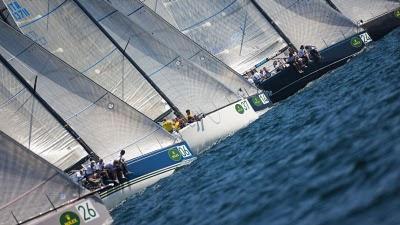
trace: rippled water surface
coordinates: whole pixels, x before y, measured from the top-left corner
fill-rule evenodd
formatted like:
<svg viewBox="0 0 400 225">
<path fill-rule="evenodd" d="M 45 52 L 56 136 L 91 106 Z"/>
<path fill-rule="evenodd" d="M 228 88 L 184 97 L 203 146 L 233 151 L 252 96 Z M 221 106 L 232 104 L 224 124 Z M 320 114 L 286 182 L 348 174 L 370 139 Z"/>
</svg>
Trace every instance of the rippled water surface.
<svg viewBox="0 0 400 225">
<path fill-rule="evenodd" d="M 369 46 L 366 51 L 346 65 L 322 77 L 294 96 L 276 106 L 256 122 L 215 146 L 191 165 L 127 201 L 112 213 L 116 224 L 191 224 L 195 225 L 208 224 L 231 224 L 306 225 L 329 224 L 396 225 L 400 224 L 400 30 L 398 29 L 384 39 Z"/>
</svg>

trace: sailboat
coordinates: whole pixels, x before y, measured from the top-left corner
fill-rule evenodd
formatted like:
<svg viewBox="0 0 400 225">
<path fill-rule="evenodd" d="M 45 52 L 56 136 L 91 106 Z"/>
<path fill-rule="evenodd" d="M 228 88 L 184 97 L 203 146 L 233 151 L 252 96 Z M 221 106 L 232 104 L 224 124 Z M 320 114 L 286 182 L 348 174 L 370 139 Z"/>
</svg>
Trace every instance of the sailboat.
<svg viewBox="0 0 400 225">
<path fill-rule="evenodd" d="M 7 225 L 18 224 L 37 225 L 72 224 L 104 225 L 112 223 L 112 218 L 98 195 L 90 192 L 72 181 L 67 175 L 7 135 L 0 131 L 0 159 L 2 163 L 0 165 L 0 186 L 3 193 L 0 199 L 0 225 Z"/>
<path fill-rule="evenodd" d="M 186 165 L 195 159 L 187 143 L 169 134 L 149 118 L 145 116 L 83 75 L 27 37 L 0 21 L 0 60 L 17 79 L 14 83 L 20 83 L 16 89 L 24 93 L 26 88 L 51 113 L 85 150 L 91 159 L 102 159 L 106 162 L 112 161 L 118 158 L 122 149 L 126 151 L 125 156 L 128 170 L 132 172 L 127 175 L 128 181 L 120 185 L 101 191 L 101 196 L 107 208 L 112 208 L 128 197 L 163 178 L 172 174 L 176 168 Z M 7 97 L 5 103 L 20 100 L 12 109 L 3 111 L 9 121 L 17 121 L 23 117 L 23 111 L 14 110 L 19 109 L 18 104 L 26 110 L 31 110 L 19 97 L 18 92 Z M 81 159 L 74 157 L 74 165 L 68 160 L 68 170 L 80 167 L 87 157 Z M 46 160 L 47 154 L 44 150 L 42 155 Z"/>
<path fill-rule="evenodd" d="M 297 49 L 302 45 L 314 45 L 321 51 L 322 59 L 319 63 L 313 63 L 301 74 L 292 67 L 287 68 L 261 83 L 258 87 L 271 93 L 270 98 L 273 102 L 281 101 L 298 91 L 311 81 L 318 78 L 328 71 L 341 65 L 362 50 L 366 42 L 370 41 L 369 35 L 364 31 L 359 32 L 357 26 L 348 19 L 333 9 L 323 0 L 300 1 L 286 0 L 241 0 L 200 2 L 184 0 L 176 1 L 159 1 L 158 5 L 163 4 L 173 18 L 172 24 L 178 24 L 177 28 L 193 40 L 212 52 L 218 57 L 239 72 L 244 72 L 245 68 L 239 66 L 244 61 L 250 61 L 252 55 L 260 56 L 251 65 L 247 65 L 247 70 L 263 66 L 268 67 L 270 71 L 274 70 L 271 63 L 275 60 L 281 60 L 287 57 L 283 52 L 287 52 L 287 48 Z M 230 49 L 241 49 L 247 45 L 252 46 L 255 41 L 260 39 L 264 40 L 259 46 L 252 48 L 252 54 L 246 55 L 240 54 Z M 222 40 L 231 40 L 232 45 L 225 47 L 220 43 L 224 43 Z M 235 62 L 230 62 L 225 58 L 240 58 Z M 229 37 L 236 37 L 239 33 L 241 38 L 237 39 Z M 214 52 L 214 48 L 221 49 Z M 223 39 L 218 42 L 221 35 Z"/>
<path fill-rule="evenodd" d="M 150 34 L 152 38 L 168 47 L 181 56 L 185 58 L 198 67 L 223 84 L 232 91 L 236 93 L 240 89 L 242 89 L 246 96 L 253 96 L 247 98 L 255 111 L 259 112 L 267 107 L 267 101 L 258 101 L 260 98 L 266 100 L 263 93 L 259 93 L 259 91 L 239 74 L 205 49 L 182 33 L 177 29 L 140 1 L 134 0 L 108 0 L 107 2 L 112 5 L 112 7 L 130 19 L 134 25 Z M 157 12 L 169 18 L 168 16 L 168 12 L 158 10 Z M 162 3 L 158 4 L 157 1 L 153 1 L 154 5 L 158 6 L 162 6 Z M 150 0 L 145 2 L 150 5 Z M 258 104 L 253 104 L 255 102 Z"/>
<path fill-rule="evenodd" d="M 116 11 L 111 5 L 101 1 L 94 2 L 84 1 L 49 1 L 48 5 L 35 4 L 28 2 L 18 3 L 20 7 L 26 9 L 30 16 L 19 20 L 14 19 L 20 30 L 28 36 L 55 54 L 102 86 L 109 86 L 107 79 L 114 81 L 117 85 L 124 84 L 124 90 L 130 90 L 137 93 L 137 98 L 144 99 L 149 96 L 141 96 L 141 91 L 136 91 L 142 86 L 133 81 L 127 82 L 124 76 L 119 76 L 120 71 L 105 70 L 103 64 L 116 57 L 120 59 L 120 63 L 114 63 L 107 66 L 114 68 L 119 66 L 132 69 L 129 76 L 143 79 L 161 96 L 155 104 L 169 107 L 158 107 L 156 113 L 150 114 L 145 110 L 140 111 L 156 121 L 173 112 L 178 115 L 189 109 L 197 114 L 206 115 L 201 120 L 191 124 L 180 131 L 180 134 L 197 153 L 221 139 L 256 120 L 258 116 L 247 99 L 242 99 L 233 91 L 238 85 L 233 86 L 228 83 L 222 83 L 206 70 L 182 56 L 173 49 L 154 38 L 119 12 L 112 13 L 112 16 L 107 16 L 110 11 Z M 256 89 L 240 79 L 243 89 L 256 94 Z M 81 65 L 83 61 L 87 62 L 85 67 L 96 73 L 100 71 L 99 75 L 91 74 Z M 91 51 L 103 51 L 101 54 L 86 54 Z M 120 98 L 136 108 L 136 105 L 124 98 Z M 230 80 L 238 80 L 236 75 Z M 122 91 L 122 87 L 114 89 Z M 56 34 L 63 34 L 61 38 Z M 60 48 L 64 51 L 56 52 Z M 110 91 L 115 90 L 105 87 Z M 93 32 L 97 33 L 95 38 Z M 101 42 L 100 46 L 96 42 Z M 269 106 L 267 103 L 262 105 Z"/>
<path fill-rule="evenodd" d="M 354 0 L 350 1 L 342 0 L 326 0 L 330 5 L 337 10 L 342 13 L 368 32 L 373 40 L 377 40 L 381 38 L 388 33 L 400 25 L 400 2 L 395 0 Z"/>
</svg>

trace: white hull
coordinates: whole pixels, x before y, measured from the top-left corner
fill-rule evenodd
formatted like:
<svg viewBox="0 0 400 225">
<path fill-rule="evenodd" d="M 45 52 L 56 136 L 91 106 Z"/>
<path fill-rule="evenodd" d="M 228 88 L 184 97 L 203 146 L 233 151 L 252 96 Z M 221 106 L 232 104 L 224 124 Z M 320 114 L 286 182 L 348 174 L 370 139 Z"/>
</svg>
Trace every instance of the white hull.
<svg viewBox="0 0 400 225">
<path fill-rule="evenodd" d="M 118 191 L 111 194 L 106 197 L 102 197 L 102 200 L 107 208 L 107 209 L 111 210 L 120 205 L 123 201 L 137 193 L 144 190 L 146 188 L 156 183 L 160 180 L 167 177 L 172 175 L 175 170 L 174 169 L 170 169 L 170 170 L 158 174 L 142 180 L 141 176 L 133 181 L 138 180 L 138 181 Z"/>
<path fill-rule="evenodd" d="M 260 117 L 251 107 L 249 102 L 245 99 L 221 109 L 208 115 L 200 121 L 191 124 L 180 130 L 179 132 L 184 140 L 188 143 L 191 149 L 195 154 L 199 154 L 204 151 L 218 141 L 247 126 Z M 239 113 L 236 109 L 237 105 L 241 106 L 244 112 Z"/>
</svg>

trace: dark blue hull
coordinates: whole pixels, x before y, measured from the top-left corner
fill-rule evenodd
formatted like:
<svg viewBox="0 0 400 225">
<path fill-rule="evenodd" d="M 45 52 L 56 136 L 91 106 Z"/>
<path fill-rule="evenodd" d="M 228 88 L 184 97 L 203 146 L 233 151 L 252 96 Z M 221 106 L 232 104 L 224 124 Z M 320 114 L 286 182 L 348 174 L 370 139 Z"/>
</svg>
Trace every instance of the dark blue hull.
<svg viewBox="0 0 400 225">
<path fill-rule="evenodd" d="M 365 46 L 362 41 L 357 45 L 352 44 L 353 40 L 360 37 L 357 35 L 336 44 L 320 52 L 322 58 L 320 62 L 314 62 L 309 64 L 302 74 L 298 73 L 293 67 L 289 67 L 258 85 L 260 89 L 271 92 L 270 99 L 273 103 L 278 102 L 287 98 L 306 86 L 310 82 L 320 77 L 326 73 L 346 63 L 348 59 L 349 59 L 362 50 Z"/>
<path fill-rule="evenodd" d="M 133 185 L 144 180 L 151 178 L 160 174 L 177 168 L 187 164 L 196 159 L 186 142 L 183 142 L 157 151 L 156 151 L 128 161 L 126 162 L 128 171 L 132 173 L 127 175 L 127 180 L 119 185 L 113 187 L 100 192 L 100 196 L 104 198 L 109 196 L 116 192 Z"/>
<path fill-rule="evenodd" d="M 400 26 L 400 7 L 399 9 L 372 20 L 362 25 L 362 26 L 371 36 L 374 41 L 378 40 L 382 38 L 396 28 Z"/>
</svg>

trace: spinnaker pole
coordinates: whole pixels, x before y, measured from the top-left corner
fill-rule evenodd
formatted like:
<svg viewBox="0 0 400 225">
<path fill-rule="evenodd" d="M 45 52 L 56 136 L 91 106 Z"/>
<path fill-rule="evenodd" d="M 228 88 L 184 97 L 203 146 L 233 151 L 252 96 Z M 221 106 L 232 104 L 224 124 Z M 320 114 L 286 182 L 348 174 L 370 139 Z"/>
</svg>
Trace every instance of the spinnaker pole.
<svg viewBox="0 0 400 225">
<path fill-rule="evenodd" d="M 257 9 L 262 15 L 272 26 L 275 30 L 285 41 L 289 46 L 295 50 L 297 50 L 297 49 L 292 43 L 288 37 L 286 35 L 273 20 L 262 8 L 256 1 L 257 0 L 250 0 L 251 2 Z"/>
<path fill-rule="evenodd" d="M 183 115 L 180 111 L 175 105 L 161 90 L 150 78 L 146 73 L 133 59 L 130 55 L 125 52 L 125 51 L 118 43 L 99 23 L 86 9 L 79 1 L 80 0 L 74 0 L 74 1 L 78 6 L 90 19 L 102 32 L 116 47 L 126 58 L 139 72 L 143 77 L 154 88 L 167 103 L 172 109 L 176 114 L 183 116 Z"/>
</svg>

